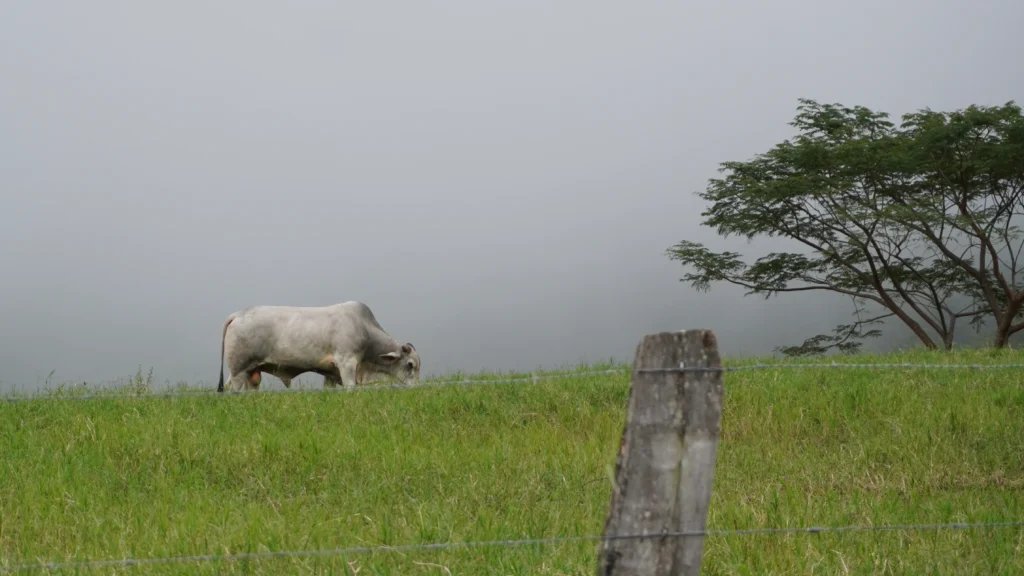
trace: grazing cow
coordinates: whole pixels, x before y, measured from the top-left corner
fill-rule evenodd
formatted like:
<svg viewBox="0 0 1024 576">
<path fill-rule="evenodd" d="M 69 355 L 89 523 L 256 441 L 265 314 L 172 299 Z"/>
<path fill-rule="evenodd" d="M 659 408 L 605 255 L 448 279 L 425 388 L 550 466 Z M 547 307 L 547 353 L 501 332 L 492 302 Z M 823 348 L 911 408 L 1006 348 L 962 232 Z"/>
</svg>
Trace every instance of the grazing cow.
<svg viewBox="0 0 1024 576">
<path fill-rule="evenodd" d="M 286 387 L 290 387 L 292 379 L 305 372 L 313 372 L 323 375 L 325 387 L 334 387 L 339 383 L 349 390 L 358 383 L 373 381 L 377 375 L 394 377 L 406 384 L 418 383 L 420 370 L 420 357 L 411 343 L 401 344 L 390 336 L 378 323 L 368 306 L 356 300 L 322 307 L 255 306 L 233 313 L 227 318 L 222 331 L 221 371 L 217 391 L 225 390 L 223 370 L 226 358 L 229 373 L 228 390 L 257 389 L 261 381 L 261 373 L 266 372 L 280 378 Z"/>
</svg>

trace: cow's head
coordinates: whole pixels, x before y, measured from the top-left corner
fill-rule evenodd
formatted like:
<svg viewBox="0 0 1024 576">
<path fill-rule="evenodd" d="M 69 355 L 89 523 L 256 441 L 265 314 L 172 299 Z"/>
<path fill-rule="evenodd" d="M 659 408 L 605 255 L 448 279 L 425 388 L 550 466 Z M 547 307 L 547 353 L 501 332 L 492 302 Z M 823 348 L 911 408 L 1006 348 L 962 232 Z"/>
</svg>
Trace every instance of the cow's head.
<svg viewBox="0 0 1024 576">
<path fill-rule="evenodd" d="M 411 343 L 404 343 L 399 350 L 379 355 L 376 363 L 378 370 L 401 381 L 406 384 L 414 384 L 419 381 L 420 369 L 420 356 Z"/>
</svg>

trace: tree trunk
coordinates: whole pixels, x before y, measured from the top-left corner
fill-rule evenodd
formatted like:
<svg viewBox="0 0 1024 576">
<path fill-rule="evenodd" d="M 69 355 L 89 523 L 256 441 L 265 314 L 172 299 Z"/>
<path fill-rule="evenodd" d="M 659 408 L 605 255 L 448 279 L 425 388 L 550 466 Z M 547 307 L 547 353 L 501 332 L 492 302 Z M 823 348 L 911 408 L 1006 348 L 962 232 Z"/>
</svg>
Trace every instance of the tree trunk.
<svg viewBox="0 0 1024 576">
<path fill-rule="evenodd" d="M 905 325 L 909 327 L 924 345 L 930 350 L 939 349 L 934 341 L 923 328 L 920 324 L 913 319 L 894 302 L 890 299 L 883 295 L 887 303 L 892 302 L 891 305 L 885 306 L 890 309 Z"/>
<path fill-rule="evenodd" d="M 994 342 L 993 346 L 998 349 L 1001 348 L 1005 348 L 1009 339 L 1009 332 L 1010 322 L 1002 322 L 997 325 Z"/>
<path fill-rule="evenodd" d="M 943 341 L 944 351 L 948 351 L 952 350 L 953 346 L 953 332 L 948 332 L 943 336 Z"/>
<path fill-rule="evenodd" d="M 935 343 L 921 327 L 915 323 L 912 324 L 908 323 L 907 324 L 928 350 L 937 350 L 939 347 Z"/>
<path fill-rule="evenodd" d="M 957 319 L 956 315 L 947 309 L 946 311 L 950 314 L 950 320 L 947 328 L 943 335 L 943 342 L 945 351 L 949 351 L 953 348 L 955 328 L 956 327 Z"/>
<path fill-rule="evenodd" d="M 1021 302 L 1016 294 L 1011 300 L 1004 311 L 1001 318 L 997 317 L 997 327 L 993 346 L 996 348 L 1004 348 L 1008 344 L 1010 333 L 1014 318 L 1020 310 Z"/>
</svg>

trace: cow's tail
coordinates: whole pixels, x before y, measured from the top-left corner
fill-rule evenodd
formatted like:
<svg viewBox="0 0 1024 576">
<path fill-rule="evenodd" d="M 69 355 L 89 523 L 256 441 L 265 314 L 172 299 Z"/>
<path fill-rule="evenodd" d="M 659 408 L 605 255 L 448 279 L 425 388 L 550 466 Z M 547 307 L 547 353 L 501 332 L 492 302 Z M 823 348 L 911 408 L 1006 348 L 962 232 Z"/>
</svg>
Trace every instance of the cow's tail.
<svg viewBox="0 0 1024 576">
<path fill-rule="evenodd" d="M 219 378 L 217 392 L 223 392 L 224 388 L 224 377 L 223 373 L 224 353 L 225 348 L 224 344 L 228 327 L 234 319 L 235 315 L 231 315 L 226 321 L 222 330 L 222 339 L 221 354 Z"/>
</svg>

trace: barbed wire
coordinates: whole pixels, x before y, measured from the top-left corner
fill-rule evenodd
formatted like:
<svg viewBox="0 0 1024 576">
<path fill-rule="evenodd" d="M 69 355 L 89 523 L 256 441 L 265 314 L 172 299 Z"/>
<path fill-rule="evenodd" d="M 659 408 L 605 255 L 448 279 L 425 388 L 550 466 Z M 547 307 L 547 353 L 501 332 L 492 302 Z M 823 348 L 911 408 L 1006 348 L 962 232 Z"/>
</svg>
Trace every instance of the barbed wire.
<svg viewBox="0 0 1024 576">
<path fill-rule="evenodd" d="M 42 400 L 77 400 L 211 397 L 259 394 L 344 393 L 389 390 L 403 390 L 435 387 L 480 385 L 523 384 L 597 376 L 617 375 L 631 373 L 679 373 L 736 372 L 784 369 L 913 369 L 930 370 L 934 369 L 979 370 L 1024 369 L 1024 364 L 924 364 L 902 363 L 765 363 L 734 366 L 685 366 L 665 368 L 623 368 L 560 373 L 535 374 L 511 378 L 472 378 L 423 381 L 415 384 L 389 384 L 363 385 L 347 388 L 341 386 L 320 388 L 237 390 L 193 390 L 173 392 L 124 392 L 77 394 L 40 394 L 21 396 L 2 396 L 0 401 L 11 403 Z"/>
<path fill-rule="evenodd" d="M 297 394 L 310 393 L 343 393 L 364 392 L 376 390 L 399 390 L 462 385 L 490 385 L 520 383 L 536 383 L 542 381 L 560 380 L 602 375 L 615 375 L 628 373 L 631 369 L 626 368 L 566 373 L 542 374 L 513 378 L 483 379 L 454 379 L 433 381 L 428 380 L 413 384 L 390 384 L 364 385 L 347 388 L 342 386 L 298 389 L 225 390 L 221 393 L 214 390 L 201 390 L 177 392 L 146 392 L 133 394 L 129 392 L 113 393 L 53 395 L 17 396 L 7 396 L 2 398 L 8 402 L 18 402 L 43 399 L 66 400 L 168 398 L 185 397 L 213 397 L 237 395 Z"/>
<path fill-rule="evenodd" d="M 880 368 L 887 369 L 899 368 L 906 369 L 957 369 L 980 370 L 1003 369 L 1024 369 L 1024 364 L 924 364 L 902 363 L 833 363 L 776 363 L 741 365 L 742 366 L 704 367 L 699 366 L 657 369 L 634 369 L 635 372 L 657 373 L 662 372 L 731 372 L 772 369 L 811 368 L 876 369 Z"/>
<path fill-rule="evenodd" d="M 864 532 L 917 531 L 949 529 L 953 530 L 1011 528 L 1024 528 L 1024 521 L 1006 521 L 1002 522 L 886 525 L 856 525 L 813 527 L 736 529 L 662 532 L 658 533 L 604 536 L 595 535 L 520 539 L 417 544 L 390 546 L 368 546 L 315 550 L 293 550 L 229 554 L 216 554 L 162 557 L 116 559 L 7 566 L 0 566 L 0 571 L 50 570 L 74 568 L 93 568 L 115 566 L 123 567 L 153 564 L 272 559 L 318 556 L 333 556 L 379 552 L 403 552 L 452 549 L 456 548 L 540 545 L 590 541 L 592 542 L 653 539 L 657 538 L 805 534 Z"/>
</svg>

